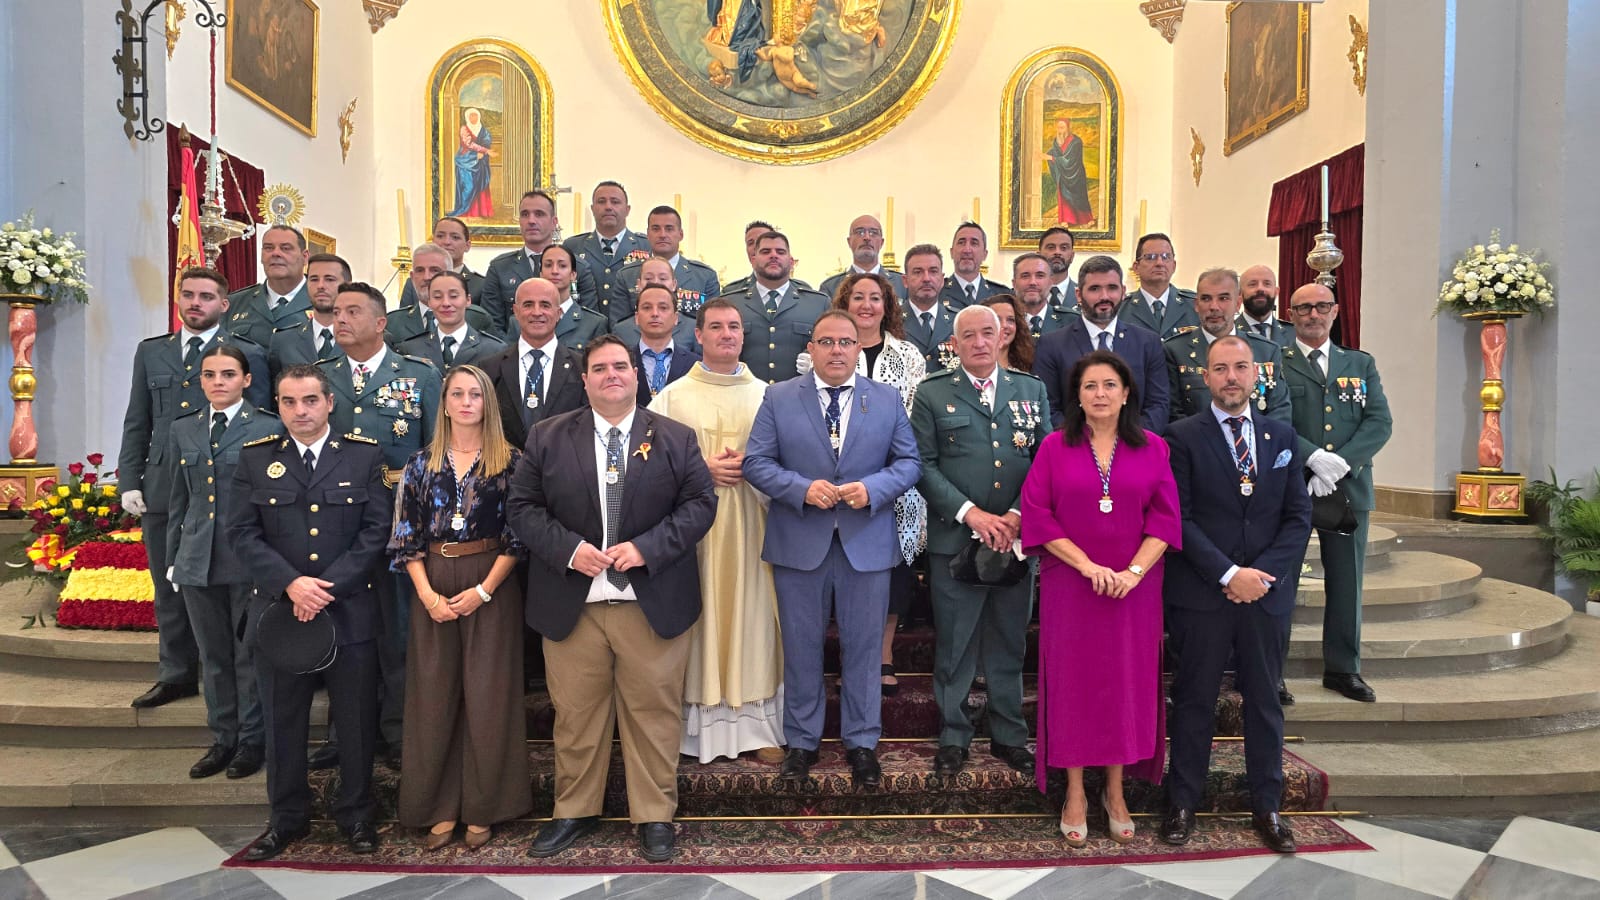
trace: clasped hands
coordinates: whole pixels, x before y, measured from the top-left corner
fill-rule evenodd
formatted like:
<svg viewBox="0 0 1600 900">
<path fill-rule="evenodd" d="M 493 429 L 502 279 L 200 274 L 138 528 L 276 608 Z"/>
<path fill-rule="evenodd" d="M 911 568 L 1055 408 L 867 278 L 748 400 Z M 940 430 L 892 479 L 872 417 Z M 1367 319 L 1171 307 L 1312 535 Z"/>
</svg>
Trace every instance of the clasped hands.
<svg viewBox="0 0 1600 900">
<path fill-rule="evenodd" d="M 290 582 L 285 591 L 293 606 L 294 615 L 298 621 L 309 622 L 323 609 L 336 599 L 329 591 L 333 586 L 333 582 L 307 575 L 302 575 Z"/>
<path fill-rule="evenodd" d="M 1338 454 L 1322 449 L 1313 452 L 1307 459 L 1306 466 L 1313 474 L 1308 483 L 1308 488 L 1315 497 L 1326 497 L 1334 492 L 1337 482 L 1350 472 L 1352 466 Z"/>
<path fill-rule="evenodd" d="M 967 511 L 963 522 L 986 546 L 997 552 L 1006 552 L 1011 550 L 1020 533 L 1020 515 L 1013 511 L 999 516 L 974 507 Z"/>
<path fill-rule="evenodd" d="M 613 567 L 619 572 L 625 572 L 632 568 L 645 566 L 645 562 L 634 543 L 630 541 L 617 544 L 603 551 L 585 541 L 580 543 L 570 564 L 570 568 L 592 578 Z"/>
<path fill-rule="evenodd" d="M 1124 598 L 1142 581 L 1143 577 L 1128 570 L 1114 571 L 1108 567 L 1089 562 L 1079 569 L 1080 573 L 1090 581 L 1095 593 L 1117 599 Z"/>
<path fill-rule="evenodd" d="M 1258 601 L 1269 591 L 1276 578 L 1270 574 L 1254 568 L 1240 567 L 1223 588 L 1225 597 L 1236 604 L 1251 603 Z"/>
<path fill-rule="evenodd" d="M 805 503 L 823 510 L 831 509 L 838 503 L 843 502 L 851 508 L 866 508 L 870 503 L 869 491 L 862 482 L 856 481 L 841 485 L 835 485 L 827 481 L 819 479 L 813 481 L 808 488 L 805 497 Z"/>
<path fill-rule="evenodd" d="M 743 481 L 742 468 L 744 453 L 725 447 L 718 455 L 706 458 L 706 462 L 716 487 L 730 487 L 739 485 Z"/>
</svg>

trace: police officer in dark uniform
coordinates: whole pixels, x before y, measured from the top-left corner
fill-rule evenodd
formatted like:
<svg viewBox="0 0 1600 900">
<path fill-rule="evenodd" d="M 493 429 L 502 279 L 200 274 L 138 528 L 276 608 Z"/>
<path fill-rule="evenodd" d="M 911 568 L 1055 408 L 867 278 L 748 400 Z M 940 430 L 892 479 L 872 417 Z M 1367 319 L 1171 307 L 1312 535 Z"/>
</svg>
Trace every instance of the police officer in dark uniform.
<svg viewBox="0 0 1600 900">
<path fill-rule="evenodd" d="M 278 669 L 261 657 L 258 667 L 268 738 L 267 777 L 271 817 L 267 829 L 246 851 L 247 860 L 271 859 L 309 831 L 311 808 L 306 752 L 311 702 L 318 683 L 327 684 L 331 720 L 342 735 L 341 782 L 332 812 L 353 853 L 373 853 L 377 847 L 371 781 L 378 699 L 376 639 L 381 628 L 374 577 L 391 528 L 392 500 L 384 483 L 381 451 L 372 440 L 352 435 L 339 436 L 327 426 L 334 392 L 322 367 L 293 366 L 279 376 L 277 396 L 287 436 L 271 435 L 243 446 L 230 488 L 228 536 L 249 566 L 254 588 L 250 604 L 248 641 L 260 638 L 256 626 L 269 604 L 292 603 L 294 618 L 306 623 L 324 612 L 332 619 L 336 647 L 331 664 L 318 673 L 302 674 Z"/>
<path fill-rule="evenodd" d="M 745 337 L 741 358 L 755 377 L 771 384 L 797 376 L 796 360 L 800 352 L 807 349 L 815 322 L 829 306 L 830 301 L 824 294 L 799 288 L 789 278 L 793 265 L 788 238 L 779 232 L 769 232 L 758 239 L 756 279 L 742 296 L 724 297 L 740 309 Z"/>
<path fill-rule="evenodd" d="M 541 256 L 541 276 L 557 288 L 561 313 L 556 325 L 555 334 L 561 346 L 581 351 L 597 336 L 611 332 L 611 324 L 606 316 L 585 305 L 572 293 L 571 288 L 578 270 L 576 257 L 565 246 L 551 246 Z M 512 326 L 518 328 L 515 318 L 513 313 Z"/>
<path fill-rule="evenodd" d="M 1020 255 L 1013 260 L 1013 292 L 1022 305 L 1027 322 L 1017 322 L 1018 330 L 1026 326 L 1036 343 L 1043 335 L 1070 325 L 1078 315 L 1075 309 L 1070 310 L 1062 306 L 1049 304 L 1046 291 L 1050 283 L 1051 274 L 1048 260 L 1039 253 L 1029 252 Z"/>
<path fill-rule="evenodd" d="M 677 283 L 669 261 L 649 256 L 638 269 L 640 281 L 631 287 L 635 313 L 628 318 L 613 324 L 612 333 L 616 335 L 630 348 L 637 348 L 642 335 L 638 320 L 638 296 L 647 286 L 663 286 L 673 293 L 676 311 Z M 675 346 L 699 353 L 700 349 L 695 333 L 695 317 L 679 314 L 672 333 L 672 339 Z"/>
<path fill-rule="evenodd" d="M 618 182 L 609 180 L 598 183 L 592 195 L 591 208 L 596 226 L 596 230 L 571 236 L 562 243 L 575 257 L 580 268 L 586 270 L 594 287 L 593 297 L 580 296 L 580 301 L 606 317 L 613 325 L 631 315 L 634 307 L 630 292 L 635 283 L 623 279 L 621 273 L 625 265 L 651 257 L 650 246 L 644 236 L 627 228 L 627 216 L 631 209 L 625 188 Z"/>
<path fill-rule="evenodd" d="M 542 190 L 531 190 L 524 193 L 519 202 L 519 229 L 525 245 L 497 256 L 489 265 L 480 290 L 473 300 L 491 317 L 492 327 L 486 330 L 497 335 L 516 336 L 516 325 L 511 320 L 511 309 L 516 290 L 521 281 L 542 275 L 541 255 L 553 242 L 559 227 L 553 196 Z M 577 272 L 575 280 L 580 297 L 591 298 L 584 302 L 593 305 L 595 292 L 590 272 L 586 269 Z"/>
<path fill-rule="evenodd" d="M 268 375 L 265 350 L 228 332 L 222 320 L 229 307 L 226 278 L 216 270 L 196 267 L 185 270 L 179 280 L 180 331 L 141 341 L 134 356 L 132 384 L 124 424 L 124 436 L 118 459 L 119 479 L 123 508 L 143 518 L 143 535 L 154 585 L 159 651 L 158 683 L 131 703 L 136 708 L 155 707 L 198 692 L 199 655 L 182 597 L 162 575 L 170 564 L 166 537 L 171 485 L 177 467 L 168 455 L 171 424 L 178 418 L 199 411 L 205 403 L 199 376 L 202 354 L 217 343 L 239 346 L 249 362 L 252 385 L 245 394 L 255 406 L 266 404 Z"/>
<path fill-rule="evenodd" d="M 264 347 L 268 346 L 275 331 L 301 322 L 310 305 L 305 275 L 308 245 L 305 236 L 299 229 L 283 224 L 269 226 L 260 236 L 261 264 L 266 276 L 265 281 L 234 292 L 228 298 L 230 302 L 229 331 Z M 271 395 L 270 385 L 263 383 L 260 387 L 264 395 Z"/>
</svg>

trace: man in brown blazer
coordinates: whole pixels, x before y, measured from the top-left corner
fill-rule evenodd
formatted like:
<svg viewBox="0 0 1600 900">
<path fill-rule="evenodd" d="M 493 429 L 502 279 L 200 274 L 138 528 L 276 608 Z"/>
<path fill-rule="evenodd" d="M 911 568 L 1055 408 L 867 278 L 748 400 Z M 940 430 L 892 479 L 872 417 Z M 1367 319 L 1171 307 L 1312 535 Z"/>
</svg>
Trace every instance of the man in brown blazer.
<svg viewBox="0 0 1600 900">
<path fill-rule="evenodd" d="M 590 343 L 584 353 L 582 378 L 590 407 L 549 418 L 532 428 L 507 501 L 507 519 L 529 549 L 526 623 L 542 634 L 549 692 L 555 709 L 555 803 L 552 821 L 541 828 L 528 852 L 534 857 L 553 857 L 599 826 L 614 724 L 620 732 L 631 821 L 637 825 L 643 858 L 663 862 L 674 854 L 677 758 L 682 728 L 683 685 L 690 647 L 687 632 L 702 612 L 696 545 L 713 523 L 717 504 L 714 486 L 693 429 L 636 406 L 637 376 L 628 347 L 609 334 Z"/>
</svg>

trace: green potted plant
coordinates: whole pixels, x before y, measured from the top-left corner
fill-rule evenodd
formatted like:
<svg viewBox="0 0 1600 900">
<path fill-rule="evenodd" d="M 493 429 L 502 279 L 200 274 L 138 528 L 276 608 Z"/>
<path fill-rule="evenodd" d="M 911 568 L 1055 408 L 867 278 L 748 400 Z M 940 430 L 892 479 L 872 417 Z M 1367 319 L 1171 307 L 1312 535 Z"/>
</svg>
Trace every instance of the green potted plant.
<svg viewBox="0 0 1600 900">
<path fill-rule="evenodd" d="M 1555 473 L 1552 468 L 1550 481 L 1539 480 L 1529 484 L 1528 497 L 1549 507 L 1549 524 L 1542 529 L 1553 541 L 1558 570 L 1584 586 L 1590 615 L 1600 615 L 1600 471 L 1596 472 L 1597 489 L 1586 498 L 1580 485 L 1571 480 L 1558 487 Z"/>
</svg>

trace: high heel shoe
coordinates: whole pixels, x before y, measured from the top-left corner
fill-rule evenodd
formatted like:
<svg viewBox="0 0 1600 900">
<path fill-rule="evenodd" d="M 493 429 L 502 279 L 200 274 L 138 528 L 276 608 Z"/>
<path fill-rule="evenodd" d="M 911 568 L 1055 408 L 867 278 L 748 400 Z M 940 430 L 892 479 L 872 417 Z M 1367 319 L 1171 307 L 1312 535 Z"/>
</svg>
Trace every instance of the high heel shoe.
<svg viewBox="0 0 1600 900">
<path fill-rule="evenodd" d="M 428 851 L 436 851 L 451 843 L 455 835 L 455 823 L 450 823 L 451 827 L 443 832 L 429 831 L 424 838 L 424 848 Z"/>
<path fill-rule="evenodd" d="M 1135 838 L 1135 826 L 1133 820 L 1119 821 L 1112 815 L 1108 800 L 1102 795 L 1102 807 L 1106 812 L 1109 824 L 1109 836 L 1115 842 L 1122 845 L 1130 844 Z"/>
<path fill-rule="evenodd" d="M 1087 823 L 1070 824 L 1063 820 L 1059 823 L 1061 832 L 1068 847 L 1072 849 L 1083 849 L 1087 844 Z"/>
</svg>

